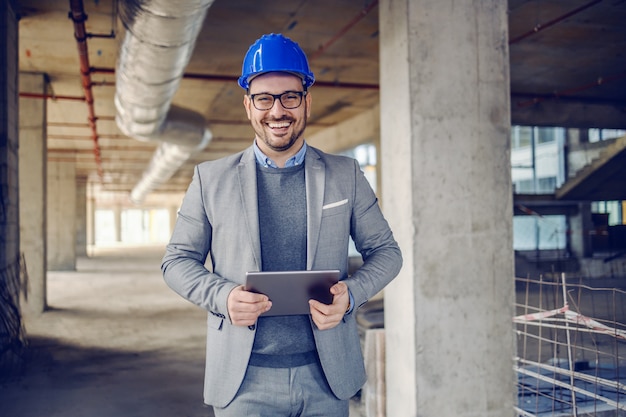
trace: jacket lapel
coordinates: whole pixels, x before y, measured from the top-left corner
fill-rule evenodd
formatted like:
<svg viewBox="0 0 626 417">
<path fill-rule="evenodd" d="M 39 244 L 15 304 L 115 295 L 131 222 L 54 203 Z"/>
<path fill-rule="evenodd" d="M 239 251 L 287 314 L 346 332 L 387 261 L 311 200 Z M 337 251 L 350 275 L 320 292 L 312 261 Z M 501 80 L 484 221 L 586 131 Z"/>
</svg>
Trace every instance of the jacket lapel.
<svg viewBox="0 0 626 417">
<path fill-rule="evenodd" d="M 310 147 L 308 147 L 305 158 L 305 177 L 307 205 L 307 269 L 309 270 L 313 268 L 320 228 L 324 195 L 325 173 L 325 166 L 317 153 Z"/>
<path fill-rule="evenodd" d="M 258 207 L 256 171 L 256 163 L 253 148 L 249 147 L 242 155 L 238 168 L 238 173 L 240 188 L 239 190 L 245 213 L 245 221 L 252 247 L 257 270 L 261 271 L 261 248 L 259 222 Z"/>
</svg>

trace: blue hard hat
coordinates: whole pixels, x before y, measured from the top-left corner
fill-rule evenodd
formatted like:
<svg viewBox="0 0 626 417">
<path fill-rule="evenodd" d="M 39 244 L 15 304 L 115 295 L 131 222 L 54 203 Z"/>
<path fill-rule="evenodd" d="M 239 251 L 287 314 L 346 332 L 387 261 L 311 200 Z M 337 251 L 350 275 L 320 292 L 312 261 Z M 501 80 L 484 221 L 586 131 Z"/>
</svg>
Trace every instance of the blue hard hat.
<svg viewBox="0 0 626 417">
<path fill-rule="evenodd" d="M 311 86 L 315 80 L 314 74 L 310 70 L 306 56 L 297 43 L 286 37 L 281 34 L 272 34 L 264 35 L 251 45 L 243 60 L 242 73 L 238 80 L 238 84 L 243 88 L 247 90 L 249 87 L 249 81 L 255 76 L 269 72 L 287 72 L 298 76 L 302 79 L 305 89 Z"/>
</svg>

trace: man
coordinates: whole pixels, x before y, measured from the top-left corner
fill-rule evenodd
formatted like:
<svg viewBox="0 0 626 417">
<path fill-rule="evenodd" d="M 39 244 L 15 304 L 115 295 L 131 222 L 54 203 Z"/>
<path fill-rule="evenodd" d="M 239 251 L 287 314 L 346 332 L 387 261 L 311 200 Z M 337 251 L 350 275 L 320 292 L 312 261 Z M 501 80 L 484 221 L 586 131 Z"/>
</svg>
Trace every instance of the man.
<svg viewBox="0 0 626 417">
<path fill-rule="evenodd" d="M 303 135 L 311 109 L 312 97 L 308 89 L 314 82 L 305 54 L 295 42 L 281 35 L 271 34 L 259 38 L 246 53 L 239 83 L 246 91 L 243 104 L 255 133 L 253 145 L 236 155 L 198 165 L 179 212 L 177 223 L 163 259 L 162 270 L 167 284 L 185 298 L 208 311 L 207 344 L 204 401 L 213 406 L 216 417 L 269 416 L 348 416 L 348 401 L 364 384 L 366 377 L 355 316 L 357 309 L 389 283 L 399 272 L 402 261 L 400 250 L 378 206 L 376 197 L 355 160 L 346 157 L 326 154 L 306 144 Z M 332 305 L 310 300 L 310 315 L 259 316 L 273 307 L 267 296 L 243 290 L 247 271 L 321 270 L 338 269 L 342 279 L 331 288 Z M 350 236 L 363 258 L 364 264 L 348 278 L 348 249 Z M 210 269 L 204 267 L 209 255 Z"/>
</svg>

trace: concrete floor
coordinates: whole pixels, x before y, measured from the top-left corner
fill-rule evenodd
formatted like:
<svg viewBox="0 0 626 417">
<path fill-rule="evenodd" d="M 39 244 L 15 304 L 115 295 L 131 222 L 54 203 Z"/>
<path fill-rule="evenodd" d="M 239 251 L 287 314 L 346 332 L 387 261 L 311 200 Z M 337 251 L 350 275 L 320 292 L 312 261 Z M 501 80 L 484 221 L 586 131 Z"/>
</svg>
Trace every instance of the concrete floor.
<svg viewBox="0 0 626 417">
<path fill-rule="evenodd" d="M 94 249 L 88 258 L 78 259 L 76 272 L 48 272 L 48 311 L 38 317 L 26 317 L 29 346 L 23 374 L 0 386 L 0 417 L 212 417 L 213 411 L 202 403 L 205 335 L 205 312 L 182 299 L 168 288 L 162 279 L 159 267 L 163 247 Z M 362 415 L 360 402 L 351 401 L 351 416 L 357 417 Z"/>
</svg>

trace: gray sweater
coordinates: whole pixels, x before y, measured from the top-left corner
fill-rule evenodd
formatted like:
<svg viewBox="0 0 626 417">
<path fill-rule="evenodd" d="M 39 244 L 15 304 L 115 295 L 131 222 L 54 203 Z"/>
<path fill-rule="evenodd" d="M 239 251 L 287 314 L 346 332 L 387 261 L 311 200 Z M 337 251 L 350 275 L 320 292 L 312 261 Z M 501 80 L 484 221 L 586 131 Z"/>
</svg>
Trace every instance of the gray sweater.
<svg viewBox="0 0 626 417">
<path fill-rule="evenodd" d="M 268 168 L 257 165 L 257 178 L 262 267 L 262 271 L 306 270 L 306 240 L 307 236 L 305 179 L 304 165 L 280 169 Z M 251 358 L 249 365 L 278 368 L 300 366 L 318 360 L 309 315 L 297 316 L 282 316 L 260 317 L 257 324 L 257 330 Z"/>
</svg>

